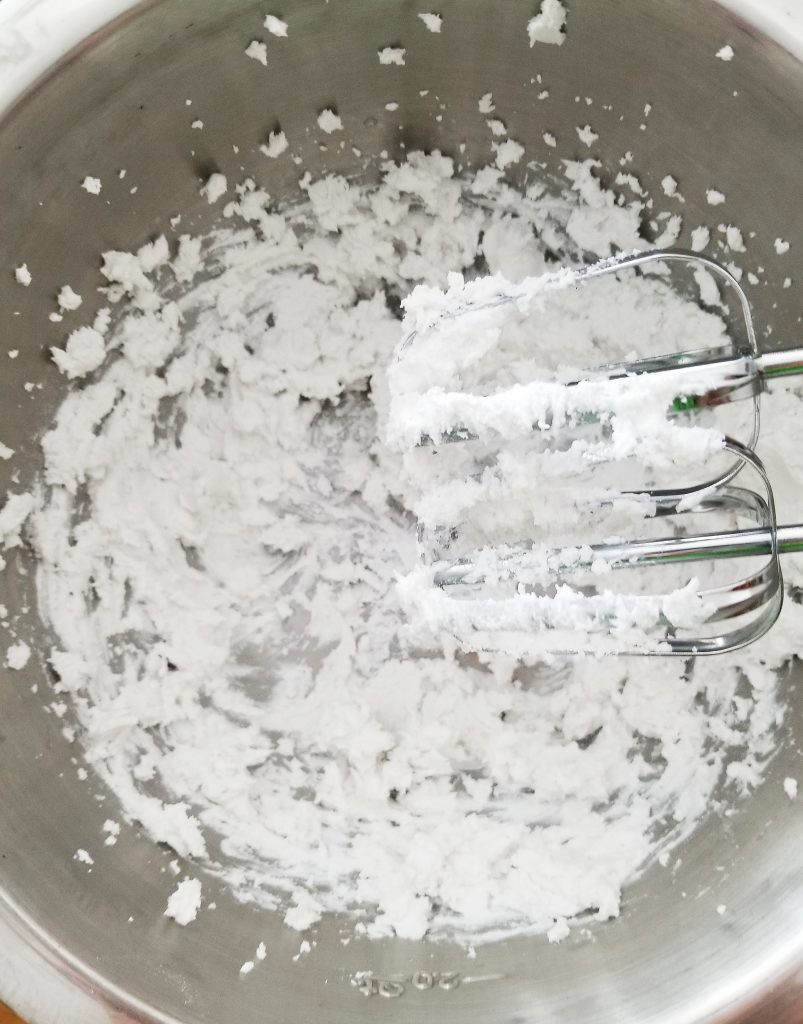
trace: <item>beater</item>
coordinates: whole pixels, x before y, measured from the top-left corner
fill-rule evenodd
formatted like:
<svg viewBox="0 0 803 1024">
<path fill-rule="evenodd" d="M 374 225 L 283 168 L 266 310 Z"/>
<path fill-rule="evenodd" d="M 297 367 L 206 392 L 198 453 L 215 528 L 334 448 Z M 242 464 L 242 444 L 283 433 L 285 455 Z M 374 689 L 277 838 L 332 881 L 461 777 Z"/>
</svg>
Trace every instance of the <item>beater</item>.
<svg viewBox="0 0 803 1024">
<path fill-rule="evenodd" d="M 423 542 L 432 535 L 419 520 L 419 542 L 423 565 L 401 582 L 402 597 L 435 627 L 450 632 L 473 649 L 562 653 L 716 654 L 734 650 L 759 639 L 779 617 L 784 593 L 780 554 L 803 550 L 803 524 L 778 526 L 772 487 L 766 469 L 754 450 L 760 432 L 759 398 L 771 379 L 803 373 L 803 348 L 759 353 L 747 297 L 733 273 L 711 258 L 683 250 L 665 249 L 614 257 L 577 271 L 565 270 L 515 287 L 491 278 L 466 287 L 467 300 L 435 296 L 402 341 L 389 375 L 392 396 L 389 435 L 401 449 L 433 448 L 458 442 L 508 442 L 537 432 L 556 440 L 594 424 L 604 431 L 610 420 L 611 405 L 642 390 L 644 402 L 657 393 L 667 396 L 666 417 L 672 419 L 744 399 L 752 401 L 752 424 L 745 442 L 723 434 L 720 447 L 731 457 L 726 468 L 705 482 L 674 489 L 642 487 L 620 493 L 645 505 L 645 519 L 715 512 L 748 521 L 748 528 L 690 535 L 676 526 L 675 536 L 614 540 L 553 549 L 537 544 L 492 545 L 453 558 L 443 557 L 459 532 L 455 527 L 438 526 L 434 557 Z M 486 330 L 486 347 L 495 337 L 485 313 L 509 309 L 512 318 L 536 295 L 661 261 L 661 271 L 679 263 L 717 275 L 736 295 L 738 315 L 729 325 L 730 345 L 610 364 L 561 383 L 524 385 L 518 388 L 519 415 L 503 415 L 512 393 L 467 396 L 437 388 L 411 397 L 393 380 L 423 333 L 431 336 L 473 316 L 478 336 Z M 737 580 L 705 589 L 695 580 L 664 594 L 621 594 L 598 588 L 610 570 L 738 558 L 763 558 L 761 564 Z M 747 468 L 759 485 L 737 486 L 733 480 Z"/>
</svg>

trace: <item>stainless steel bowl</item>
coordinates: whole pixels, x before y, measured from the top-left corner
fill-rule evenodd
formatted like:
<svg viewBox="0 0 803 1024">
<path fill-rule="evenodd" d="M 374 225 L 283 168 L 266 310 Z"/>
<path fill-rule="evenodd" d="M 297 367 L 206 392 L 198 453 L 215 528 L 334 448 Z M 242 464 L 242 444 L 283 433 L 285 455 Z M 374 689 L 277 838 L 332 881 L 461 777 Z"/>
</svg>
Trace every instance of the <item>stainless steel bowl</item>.
<svg viewBox="0 0 803 1024">
<path fill-rule="evenodd" d="M 267 162 L 256 149 L 278 120 L 314 174 L 326 170 L 363 173 L 349 146 L 321 151 L 314 127 L 317 111 L 334 105 L 344 120 L 347 139 L 366 154 L 438 147 L 481 165 L 487 158 L 487 133 L 476 110 L 478 97 L 491 89 L 512 135 L 526 144 L 528 156 L 559 172 L 559 157 L 587 155 L 573 129 L 590 119 L 602 136 L 595 148 L 613 176 L 626 149 L 644 183 L 655 190 L 669 169 L 685 192 L 685 231 L 713 219 L 703 193 L 713 184 L 727 195 L 726 218 L 756 232 L 750 254 L 772 267 L 774 237 L 794 242 L 783 269 L 795 282 L 803 279 L 803 226 L 800 215 L 803 156 L 803 67 L 790 53 L 709 0 L 572 0 L 566 45 L 529 47 L 525 30 L 533 0 L 438 0 L 445 27 L 441 37 L 423 31 L 410 0 L 297 0 L 283 9 L 293 28 L 266 68 L 242 56 L 268 8 L 256 0 L 150 0 L 84 42 L 9 110 L 0 126 L 0 309 L 5 347 L 21 354 L 3 362 L 0 437 L 19 454 L 0 468 L 4 490 L 18 471 L 24 486 L 39 466 L 38 441 L 65 387 L 46 351 L 64 336 L 43 314 L 67 279 L 92 303 L 101 249 L 136 247 L 183 211 L 181 230 L 208 228 L 213 214 L 198 197 L 198 180 L 217 168 L 236 180 L 251 174 L 275 196 L 296 194 L 299 171 L 290 161 Z M 74 1024 L 134 1021 L 299 1024 L 354 1021 L 613 1022 L 668 1024 L 803 1021 L 803 804 L 788 801 L 779 780 L 801 770 L 800 664 L 795 664 L 785 685 L 791 710 L 778 735 L 779 753 L 762 786 L 731 819 L 714 816 L 684 845 L 679 871 L 651 870 L 627 891 L 622 918 L 555 947 L 542 938 L 512 940 L 478 948 L 476 960 L 450 943 L 340 941 L 337 920 L 322 923 L 313 952 L 293 963 L 299 937 L 265 914 L 206 884 L 218 907 L 184 930 L 161 916 L 174 879 L 165 868 L 172 855 L 131 830 L 90 873 L 72 857 L 116 810 L 114 797 L 99 785 L 75 785 L 80 753 L 61 736 L 62 723 L 43 710 L 52 684 L 40 655 L 23 672 L 4 674 L 0 686 L 0 993 L 35 1022 Z M 784 289 L 775 277 L 750 291 L 758 323 L 773 324 L 772 342 L 799 342 L 799 287 Z M 45 649 L 24 551 L 16 551 L 0 581 L 0 601 L 21 613 L 21 630 L 35 649 Z M 409 48 L 405 69 L 379 67 L 376 50 L 402 41 Z M 263 938 L 271 951 L 265 965 L 241 981 L 238 966 Z M 24 260 L 35 274 L 29 289 L 16 285 L 12 269 Z M 99 199 L 77 188 L 86 173 L 103 178 Z M 549 102 L 537 102 L 530 81 L 539 72 L 550 91 Z M 556 152 L 543 145 L 544 130 L 570 141 Z M 713 55 L 727 41 L 737 52 L 728 66 Z M 355 973 L 373 972 L 374 982 L 355 986 Z M 194 115 L 205 121 L 202 133 L 190 128 Z M 446 105 L 439 123 L 433 98 Z M 645 102 L 653 107 L 643 132 Z"/>
</svg>

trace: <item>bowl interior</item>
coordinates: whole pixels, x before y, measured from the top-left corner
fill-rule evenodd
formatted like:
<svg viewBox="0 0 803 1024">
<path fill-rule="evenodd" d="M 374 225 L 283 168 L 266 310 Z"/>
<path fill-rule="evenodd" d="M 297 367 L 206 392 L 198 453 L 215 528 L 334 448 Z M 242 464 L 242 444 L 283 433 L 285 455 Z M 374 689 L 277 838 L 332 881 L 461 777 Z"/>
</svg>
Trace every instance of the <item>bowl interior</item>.
<svg viewBox="0 0 803 1024">
<path fill-rule="evenodd" d="M 98 305 L 100 251 L 135 248 L 154 235 L 206 230 L 215 214 L 198 196 L 199 181 L 218 169 L 235 181 L 250 175 L 275 197 L 296 198 L 302 170 L 373 177 L 380 152 L 397 159 L 413 149 L 441 149 L 468 167 L 481 167 L 493 156 L 477 99 L 490 90 L 510 133 L 548 173 L 560 175 L 562 158 L 597 157 L 602 181 L 612 181 L 627 150 L 643 185 L 656 195 L 670 172 L 686 197 L 681 245 L 688 246 L 692 227 L 727 220 L 751 232 L 750 259 L 769 268 L 761 285 L 747 287 L 766 344 L 793 343 L 800 313 L 782 278 L 803 276 L 803 245 L 796 245 L 779 265 L 772 241 L 792 232 L 803 163 L 803 66 L 713 2 L 697 2 L 692 19 L 687 0 L 573 2 L 564 46 L 529 45 L 526 30 L 533 4 L 517 0 L 442 0 L 443 35 L 426 33 L 411 2 L 297 0 L 286 14 L 292 31 L 266 68 L 242 55 L 250 40 L 260 37 L 265 5 L 245 0 L 158 0 L 139 6 L 82 46 L 10 111 L 0 127 L 0 207 L 4 212 L 0 304 L 7 349 L 20 349 L 1 378 L 0 438 L 19 454 L 0 466 L 2 489 L 24 487 L 40 466 L 38 442 L 65 388 L 48 352 L 65 334 L 43 314 L 66 279 L 84 296 L 87 319 Z M 478 946 L 475 960 L 450 942 L 340 941 L 340 921 L 324 920 L 311 954 L 293 962 L 300 938 L 275 919 L 207 883 L 218 909 L 181 930 L 162 916 L 174 879 L 166 867 L 175 855 L 130 828 L 90 873 L 73 856 L 115 811 L 115 798 L 98 783 L 74 784 L 81 751 L 62 737 L 63 722 L 43 710 L 52 697 L 27 554 L 17 548 L 0 580 L 0 601 L 20 613 L 19 630 L 36 652 L 24 672 L 4 673 L 0 686 L 0 907 L 27 942 L 36 934 L 63 969 L 135 1018 L 186 1022 L 356 1020 L 381 1014 L 385 1020 L 601 1021 L 680 1022 L 720 1020 L 761 1001 L 765 990 L 803 961 L 803 818 L 779 782 L 799 771 L 803 721 L 795 707 L 802 674 L 796 662 L 784 684 L 790 709 L 778 733 L 779 752 L 758 792 L 730 818 L 713 817 L 682 847 L 677 871 L 653 867 L 627 891 L 622 918 L 555 947 L 538 937 Z M 257 147 L 279 123 L 304 163 L 265 160 Z M 317 113 L 334 108 L 344 120 L 346 147 L 333 146 L 316 128 Z M 239 967 L 263 939 L 271 952 L 261 971 L 240 980 Z M 375 54 L 386 45 L 406 45 L 406 67 L 382 67 Z M 725 215 L 706 205 L 705 191 L 714 186 L 729 197 Z M 104 181 L 101 201 L 76 187 L 88 173 Z M 29 289 L 16 285 L 12 269 L 25 261 L 35 276 Z M 591 122 L 600 136 L 589 151 L 574 128 Z M 352 980 L 361 971 L 391 983 L 360 989 Z M 713 56 L 727 42 L 737 58 L 728 64 Z M 545 145 L 543 132 L 557 135 L 557 149 Z"/>
</svg>

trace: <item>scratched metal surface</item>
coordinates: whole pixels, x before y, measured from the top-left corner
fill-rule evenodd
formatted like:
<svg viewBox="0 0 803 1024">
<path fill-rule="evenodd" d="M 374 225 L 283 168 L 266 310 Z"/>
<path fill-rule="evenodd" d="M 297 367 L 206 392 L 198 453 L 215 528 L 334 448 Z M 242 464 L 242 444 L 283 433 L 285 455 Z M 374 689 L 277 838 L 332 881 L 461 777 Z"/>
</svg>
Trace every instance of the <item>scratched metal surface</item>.
<svg viewBox="0 0 803 1024">
<path fill-rule="evenodd" d="M 297 0 L 284 11 L 293 29 L 266 69 L 242 54 L 259 32 L 265 4 L 251 0 L 156 0 L 93 39 L 0 124 L 0 319 L 6 346 L 21 351 L 0 377 L 0 438 L 21 454 L 0 475 L 20 469 L 23 486 L 38 467 L 37 444 L 64 387 L 46 352 L 64 333 L 44 317 L 56 289 L 68 279 L 91 307 L 101 249 L 135 247 L 185 211 L 181 231 L 209 226 L 211 213 L 198 199 L 198 180 L 216 168 L 236 179 L 251 174 L 275 196 L 297 194 L 298 169 L 290 161 L 265 162 L 256 148 L 278 120 L 312 172 L 358 170 L 350 147 L 322 152 L 313 125 L 321 107 L 336 104 L 349 140 L 367 154 L 438 147 L 480 165 L 489 157 L 487 132 L 476 99 L 490 89 L 513 137 L 556 172 L 560 164 L 540 138 L 545 129 L 571 139 L 581 116 L 574 96 L 592 96 L 598 155 L 612 169 L 626 148 L 635 152 L 634 169 L 652 188 L 671 170 L 686 197 L 685 230 L 710 220 L 703 191 L 714 183 L 728 196 L 728 217 L 757 234 L 749 258 L 773 267 L 775 236 L 793 241 L 783 270 L 798 282 L 803 276 L 799 173 L 803 162 L 803 70 L 794 57 L 713 3 L 697 0 L 574 0 L 566 45 L 529 49 L 524 30 L 532 0 L 443 0 L 444 36 L 426 34 L 411 0 Z M 686 846 L 678 873 L 651 870 L 627 892 L 622 919 L 555 947 L 538 937 L 478 947 L 476 960 L 452 943 L 340 941 L 343 922 L 330 918 L 316 930 L 313 953 L 294 962 L 300 939 L 276 919 L 236 902 L 207 879 L 204 891 L 219 907 L 182 931 L 161 916 L 174 879 L 163 870 L 172 856 L 132 830 L 88 872 L 72 858 L 116 811 L 114 799 L 96 783 L 76 788 L 74 756 L 54 718 L 43 713 L 50 685 L 41 655 L 45 647 L 24 550 L 0 581 L 0 599 L 11 608 L 31 607 L 22 627 L 38 651 L 25 672 L 0 680 L 0 993 L 36 1024 L 103 1024 L 107 1021 L 264 1024 L 353 1021 L 534 1024 L 635 1021 L 640 1024 L 799 1023 L 803 957 L 803 805 L 786 801 L 779 779 L 799 773 L 803 723 L 795 673 L 787 688 L 794 711 L 779 731 L 779 758 L 756 797 L 732 820 L 713 818 Z M 798 341 L 799 292 L 775 281 L 751 291 L 758 323 L 773 326 L 772 342 Z M 401 41 L 409 44 L 406 69 L 379 67 L 376 49 Z M 262 939 L 269 945 L 269 959 L 245 979 L 237 970 Z M 88 172 L 105 181 L 101 202 L 75 187 Z M 35 274 L 30 289 L 16 287 L 11 269 L 25 259 Z M 539 72 L 551 90 L 549 103 L 535 103 L 529 79 Z M 727 40 L 739 58 L 727 66 L 711 56 Z M 653 104 L 648 131 L 638 132 L 645 101 Z M 43 391 L 25 392 L 25 381 L 43 382 Z M 205 120 L 203 133 L 189 128 L 195 115 Z M 568 144 L 557 155 L 588 155 Z M 383 109 L 387 99 L 401 104 L 393 115 Z"/>
</svg>

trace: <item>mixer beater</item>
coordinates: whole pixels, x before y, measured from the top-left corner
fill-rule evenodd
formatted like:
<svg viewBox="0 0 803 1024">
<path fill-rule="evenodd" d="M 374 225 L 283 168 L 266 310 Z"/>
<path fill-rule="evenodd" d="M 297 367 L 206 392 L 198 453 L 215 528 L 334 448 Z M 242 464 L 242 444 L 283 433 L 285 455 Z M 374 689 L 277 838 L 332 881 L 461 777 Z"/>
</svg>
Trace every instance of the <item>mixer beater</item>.
<svg viewBox="0 0 803 1024">
<path fill-rule="evenodd" d="M 389 373 L 392 399 L 389 433 L 403 450 L 430 448 L 436 455 L 442 446 L 470 442 L 505 444 L 535 432 L 565 447 L 578 429 L 609 430 L 618 402 L 666 400 L 665 416 L 672 422 L 743 399 L 752 403 L 751 423 L 744 441 L 722 433 L 719 444 L 728 464 L 709 479 L 678 488 L 643 486 L 621 491 L 628 500 L 643 504 L 645 520 L 672 517 L 673 534 L 639 539 L 617 536 L 593 543 L 554 547 L 529 541 L 485 545 L 453 556 L 450 550 L 460 531 L 454 526 L 418 523 L 422 566 L 403 581 L 402 592 L 436 628 L 450 632 L 474 649 L 566 653 L 718 654 L 738 649 L 761 637 L 777 620 L 785 596 L 780 555 L 803 550 L 803 525 L 778 525 L 770 477 L 755 450 L 760 428 L 759 398 L 772 380 L 803 373 L 803 347 L 760 353 L 746 295 L 734 275 L 716 261 L 697 253 L 668 249 L 616 257 L 577 271 L 564 271 L 515 286 L 496 278 L 469 284 L 439 301 L 405 335 Z M 468 396 L 435 387 L 410 395 L 403 384 L 405 367 L 423 338 L 436 359 L 439 333 L 457 328 L 493 343 L 501 313 L 514 319 L 550 290 L 584 286 L 593 279 L 638 270 L 649 263 L 661 271 L 680 265 L 710 274 L 732 289 L 737 313 L 728 325 L 731 345 L 610 364 L 565 381 Z M 613 570 L 682 565 L 738 558 L 753 559 L 746 574 L 717 586 L 702 586 L 695 580 L 661 594 L 615 592 L 601 587 Z M 715 513 L 748 524 L 742 528 L 688 534 L 683 516 Z M 599 459 L 592 445 L 582 453 L 590 465 Z M 517 412 L 506 417 L 515 400 Z"/>
</svg>

